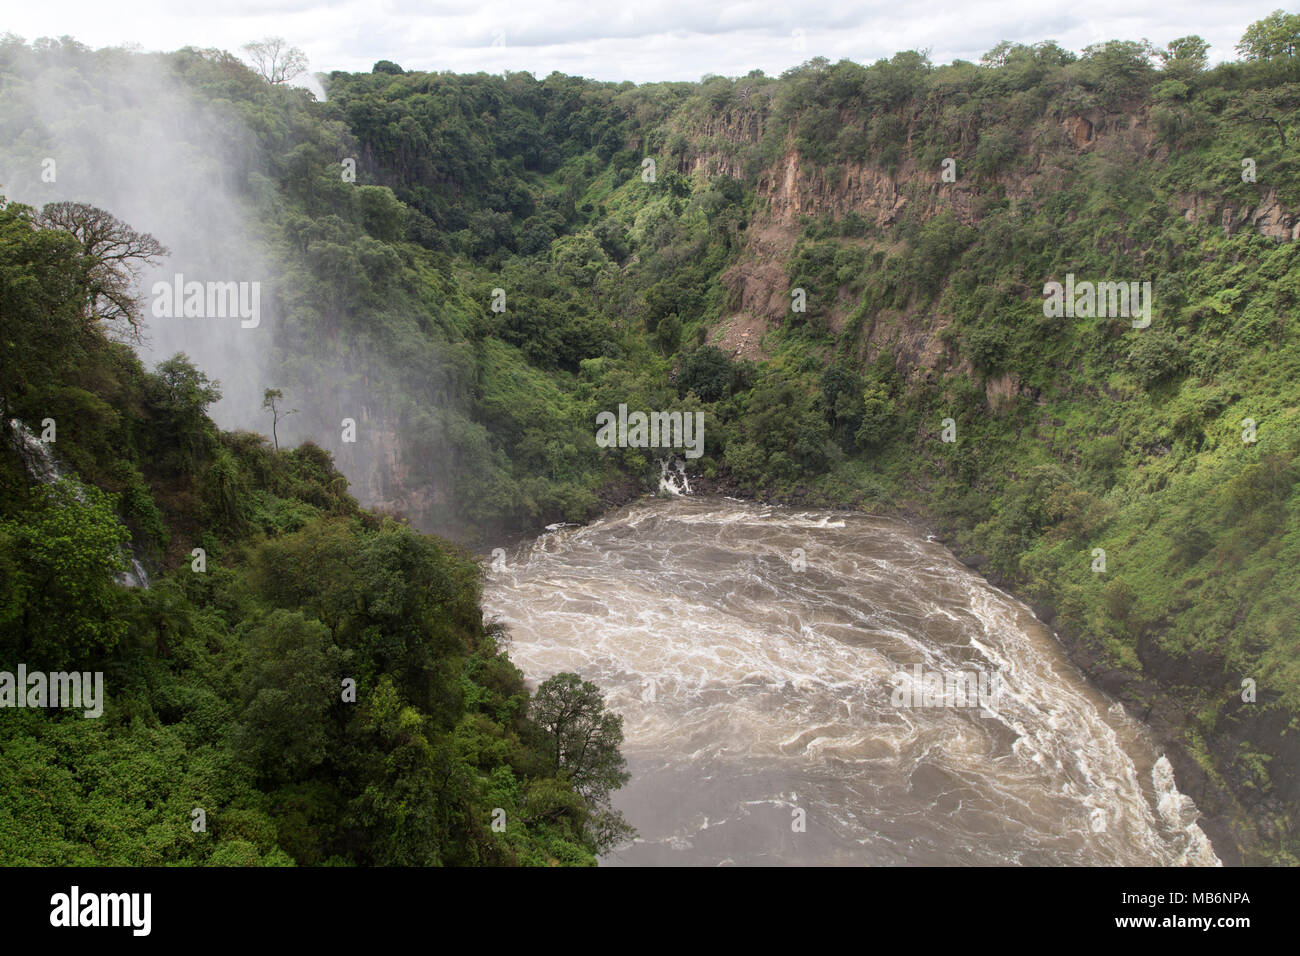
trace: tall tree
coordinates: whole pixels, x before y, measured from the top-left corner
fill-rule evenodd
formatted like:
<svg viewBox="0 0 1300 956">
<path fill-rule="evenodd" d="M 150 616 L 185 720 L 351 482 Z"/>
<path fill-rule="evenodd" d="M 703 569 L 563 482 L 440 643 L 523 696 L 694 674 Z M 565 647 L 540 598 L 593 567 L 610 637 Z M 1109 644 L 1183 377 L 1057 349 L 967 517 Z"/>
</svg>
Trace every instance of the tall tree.
<svg viewBox="0 0 1300 956">
<path fill-rule="evenodd" d="M 274 85 L 282 84 L 304 73 L 308 65 L 307 57 L 300 48 L 289 46 L 283 37 L 268 37 L 261 40 L 247 43 L 242 48 L 249 56 L 258 72 L 270 83 Z"/>
<path fill-rule="evenodd" d="M 73 277 L 79 273 L 80 255 L 77 243 L 63 233 L 36 228 L 33 210 L 21 204 L 9 203 L 0 195 L 0 421 L 6 422 L 23 394 L 57 379 L 66 363 L 75 355 L 86 330 L 79 309 L 84 292 Z"/>
<path fill-rule="evenodd" d="M 1273 60 L 1295 56 L 1300 49 L 1300 14 L 1289 14 L 1280 9 L 1262 19 L 1251 24 L 1247 29 L 1236 49 L 1248 60 Z"/>
<path fill-rule="evenodd" d="M 81 243 L 84 259 L 80 277 L 85 290 L 86 318 L 106 322 L 124 321 L 132 332 L 139 331 L 141 302 L 134 288 L 142 263 L 154 262 L 168 254 L 168 250 L 150 234 L 139 232 L 103 209 L 80 202 L 55 202 L 44 206 L 36 222 L 44 228 L 61 230 L 72 235 Z"/>
<path fill-rule="evenodd" d="M 1198 35 L 1189 35 L 1170 41 L 1164 50 L 1157 53 L 1166 71 L 1194 73 L 1204 70 L 1208 63 L 1209 43 Z"/>
<path fill-rule="evenodd" d="M 566 773 L 578 791 L 590 799 L 600 800 L 627 781 L 626 763 L 619 750 L 623 737 L 621 716 L 605 710 L 603 695 L 595 684 L 572 673 L 559 673 L 540 685 L 533 700 L 530 716 L 548 735 L 556 772 Z"/>
<path fill-rule="evenodd" d="M 530 707 L 529 715 L 547 737 L 556 772 L 566 777 L 593 809 L 587 833 L 600 853 L 630 838 L 634 832 L 619 813 L 608 806 L 610 793 L 628 781 L 626 762 L 619 749 L 623 741 L 622 716 L 605 710 L 604 698 L 597 685 L 570 672 L 555 674 L 539 686 Z"/>
<path fill-rule="evenodd" d="M 265 390 L 262 408 L 271 411 L 273 418 L 273 441 L 275 449 L 279 450 L 277 428 L 279 418 L 287 416 L 296 412 L 296 410 L 283 410 L 279 408 L 279 403 L 283 398 L 283 390 L 270 388 Z"/>
</svg>

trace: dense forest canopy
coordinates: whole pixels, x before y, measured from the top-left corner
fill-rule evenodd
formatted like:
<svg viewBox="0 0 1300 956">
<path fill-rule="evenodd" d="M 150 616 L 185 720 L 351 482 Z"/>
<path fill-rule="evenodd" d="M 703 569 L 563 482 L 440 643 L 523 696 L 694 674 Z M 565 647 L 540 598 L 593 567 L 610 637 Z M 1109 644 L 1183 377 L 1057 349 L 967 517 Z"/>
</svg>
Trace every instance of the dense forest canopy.
<svg viewBox="0 0 1300 956">
<path fill-rule="evenodd" d="M 476 562 L 460 548 L 359 508 L 335 462 L 365 500 L 475 546 L 556 520 L 583 521 L 659 481 L 655 449 L 601 449 L 592 438 L 597 413 L 619 407 L 705 412 L 704 456 L 691 465 L 711 488 L 773 500 L 913 514 L 932 524 L 986 573 L 1037 603 L 1115 693 L 1160 720 L 1196 779 L 1196 802 L 1223 821 L 1245 860 L 1296 863 L 1300 700 L 1300 346 L 1297 342 L 1300 17 L 1279 12 L 1249 27 L 1235 61 L 1208 69 L 1204 40 L 1110 41 L 1073 53 L 1052 42 L 998 45 L 977 63 L 934 64 L 914 50 L 868 65 L 817 58 L 785 73 L 634 86 L 569 77 L 415 72 L 381 60 L 370 74 L 323 74 L 326 99 L 263 77 L 228 52 L 190 48 L 162 56 L 88 49 L 71 40 L 0 43 L 0 124 L 10 165 L 36 171 L 49 150 L 35 117 L 33 76 L 55 77 L 127 125 L 145 105 L 113 93 L 139 63 L 241 129 L 228 154 L 200 168 L 257 210 L 279 321 L 257 346 L 273 358 L 251 401 L 277 390 L 276 448 L 258 433 L 218 431 L 206 412 L 229 387 L 182 354 L 148 371 L 112 330 L 129 316 L 90 308 L 118 287 L 93 247 L 53 211 L 10 202 L 0 213 L 0 394 L 5 420 L 57 421 L 61 482 L 36 482 L 13 437 L 0 469 L 0 652 L 109 671 L 118 691 L 102 722 L 24 712 L 3 721 L 0 812 L 42 823 L 0 827 L 4 858 L 32 862 L 584 862 L 625 833 L 603 790 L 585 791 L 530 713 L 523 681 L 479 618 Z M 1153 284 L 1153 322 L 1047 316 L 1043 284 L 1065 276 Z M 147 590 L 116 587 L 127 541 L 156 578 Z M 215 822 L 208 836 L 190 832 L 190 810 L 207 805 Z M 345 676 L 363 690 L 353 705 L 337 699 Z M 340 420 L 360 422 L 357 445 L 340 440 Z M 245 425 L 271 436 L 272 412 Z"/>
<path fill-rule="evenodd" d="M 0 725 L 0 859 L 7 864 L 587 864 L 630 831 L 608 804 L 609 790 L 622 784 L 621 725 L 593 686 L 563 674 L 538 689 L 543 722 L 560 701 L 603 723 L 601 744 L 577 759 L 554 746 L 566 731 L 529 718 L 530 696 L 479 608 L 479 567 L 468 553 L 392 519 L 360 510 L 326 452 L 311 443 L 277 452 L 258 434 L 219 432 L 204 412 L 220 391 L 182 354 L 147 372 L 129 347 L 106 336 L 106 325 L 135 322 L 134 316 L 100 309 L 97 289 L 123 281 L 122 244 L 95 244 L 70 226 L 92 218 L 114 235 L 133 237 L 132 256 L 152 255 L 157 245 L 102 211 L 0 204 L 0 333 L 4 340 L 6 440 L 0 481 L 0 662 L 5 670 L 102 672 L 111 690 L 101 720 L 37 709 L 6 710 Z M 21 419 L 47 413 L 64 424 L 44 446 L 58 451 L 55 476 L 32 471 L 32 435 Z M 144 589 L 120 585 L 135 541 L 169 569 Z"/>
</svg>

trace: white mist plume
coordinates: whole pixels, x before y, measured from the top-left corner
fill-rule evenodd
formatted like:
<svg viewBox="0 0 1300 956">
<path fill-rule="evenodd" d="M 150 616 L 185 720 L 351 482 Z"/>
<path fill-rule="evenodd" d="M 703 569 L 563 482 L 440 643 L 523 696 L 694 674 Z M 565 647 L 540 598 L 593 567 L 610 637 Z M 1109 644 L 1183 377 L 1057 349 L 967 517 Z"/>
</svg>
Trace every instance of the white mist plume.
<svg viewBox="0 0 1300 956">
<path fill-rule="evenodd" d="M 140 272 L 145 340 L 138 349 L 149 366 L 182 351 L 222 389 L 223 399 L 209 410 L 220 427 L 250 429 L 271 438 L 271 415 L 261 407 L 265 388 L 283 388 L 283 409 L 296 411 L 278 424 L 280 447 L 311 441 L 329 450 L 361 503 L 401 510 L 428 529 L 431 508 L 448 508 L 451 477 L 438 471 L 450 430 L 472 427 L 449 419 L 440 382 L 469 374 L 432 344 L 402 361 L 381 358 L 364 331 L 371 326 L 365 307 L 340 305 L 304 262 L 304 250 L 275 243 L 284 203 L 275 185 L 279 146 L 262 145 L 249 127 L 244 69 L 219 51 L 187 51 L 180 57 L 113 49 L 92 51 L 72 41 L 38 41 L 29 48 L 15 37 L 0 39 L 0 195 L 38 208 L 52 201 L 87 202 L 156 237 L 171 253 L 164 261 Z M 155 316 L 151 307 L 155 282 L 174 286 L 177 273 L 187 283 L 260 284 L 260 318 L 252 328 L 239 316 L 192 318 Z M 193 57 L 203 57 L 219 67 L 202 94 L 190 90 L 180 72 Z M 304 74 L 294 95 L 324 97 L 323 75 Z M 424 427 L 408 429 L 395 400 L 405 397 Z M 236 91 L 230 101 L 218 97 L 224 69 Z M 413 471 L 402 458 L 413 449 L 427 466 Z M 355 421 L 355 441 L 342 439 L 343 419 Z M 406 316 L 402 321 L 418 336 L 419 316 Z M 47 160 L 53 160 L 54 181 L 46 181 Z"/>
<path fill-rule="evenodd" d="M 276 284 L 259 231 L 261 214 L 249 189 L 248 169 L 257 161 L 256 143 L 233 105 L 202 103 L 186 90 L 163 57 L 110 50 L 92 52 L 75 44 L 38 41 L 35 47 L 52 51 L 37 56 L 10 37 L 3 43 L 5 74 L 0 77 L 0 195 L 38 208 L 53 201 L 85 202 L 103 208 L 134 228 L 153 234 L 172 254 L 140 274 L 145 332 L 140 351 L 148 366 L 181 351 L 222 386 L 223 400 L 210 410 L 220 426 L 263 429 L 260 399 L 266 386 L 276 314 Z M 259 282 L 262 318 L 257 328 L 242 328 L 239 318 L 160 318 L 150 314 L 150 289 L 155 281 L 172 282 L 176 272 L 199 282 Z"/>
</svg>

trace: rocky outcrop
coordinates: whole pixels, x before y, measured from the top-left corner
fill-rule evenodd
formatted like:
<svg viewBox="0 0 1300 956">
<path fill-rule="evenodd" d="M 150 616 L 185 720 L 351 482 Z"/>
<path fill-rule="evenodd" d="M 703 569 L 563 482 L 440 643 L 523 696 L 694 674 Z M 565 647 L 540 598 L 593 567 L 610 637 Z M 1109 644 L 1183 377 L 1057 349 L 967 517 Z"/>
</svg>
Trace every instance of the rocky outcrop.
<svg viewBox="0 0 1300 956">
<path fill-rule="evenodd" d="M 1280 201 L 1275 189 L 1270 188 L 1262 192 L 1257 205 L 1247 205 L 1228 200 L 1211 198 L 1194 194 L 1182 194 L 1175 196 L 1171 203 L 1171 208 L 1190 222 L 1211 222 L 1220 225 L 1229 236 L 1244 230 L 1251 230 L 1280 242 L 1300 240 L 1300 215 L 1285 208 Z"/>
</svg>

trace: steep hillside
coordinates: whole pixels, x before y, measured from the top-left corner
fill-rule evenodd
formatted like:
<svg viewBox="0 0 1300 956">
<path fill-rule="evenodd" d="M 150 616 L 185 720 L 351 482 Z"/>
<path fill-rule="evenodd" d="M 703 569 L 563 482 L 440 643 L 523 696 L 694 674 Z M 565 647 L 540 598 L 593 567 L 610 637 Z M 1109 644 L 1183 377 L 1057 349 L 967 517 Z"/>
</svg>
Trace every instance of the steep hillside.
<svg viewBox="0 0 1300 956">
<path fill-rule="evenodd" d="M 628 831 L 605 797 L 624 780 L 615 721 L 599 774 L 557 757 L 546 707 L 557 702 L 601 710 L 579 685 L 544 683 L 533 700 L 479 608 L 481 570 L 461 548 L 359 508 L 327 452 L 312 443 L 277 451 L 260 434 L 220 432 L 205 413 L 220 391 L 182 355 L 147 373 L 129 347 L 109 338 L 131 333 L 134 309 L 110 321 L 96 310 L 96 294 L 149 243 L 103 211 L 78 209 L 76 232 L 0 197 L 0 339 L 4 344 L 0 407 L 0 817 L 1 865 L 594 865 L 596 855 Z M 85 695 L 56 699 L 70 672 Z"/>
</svg>

